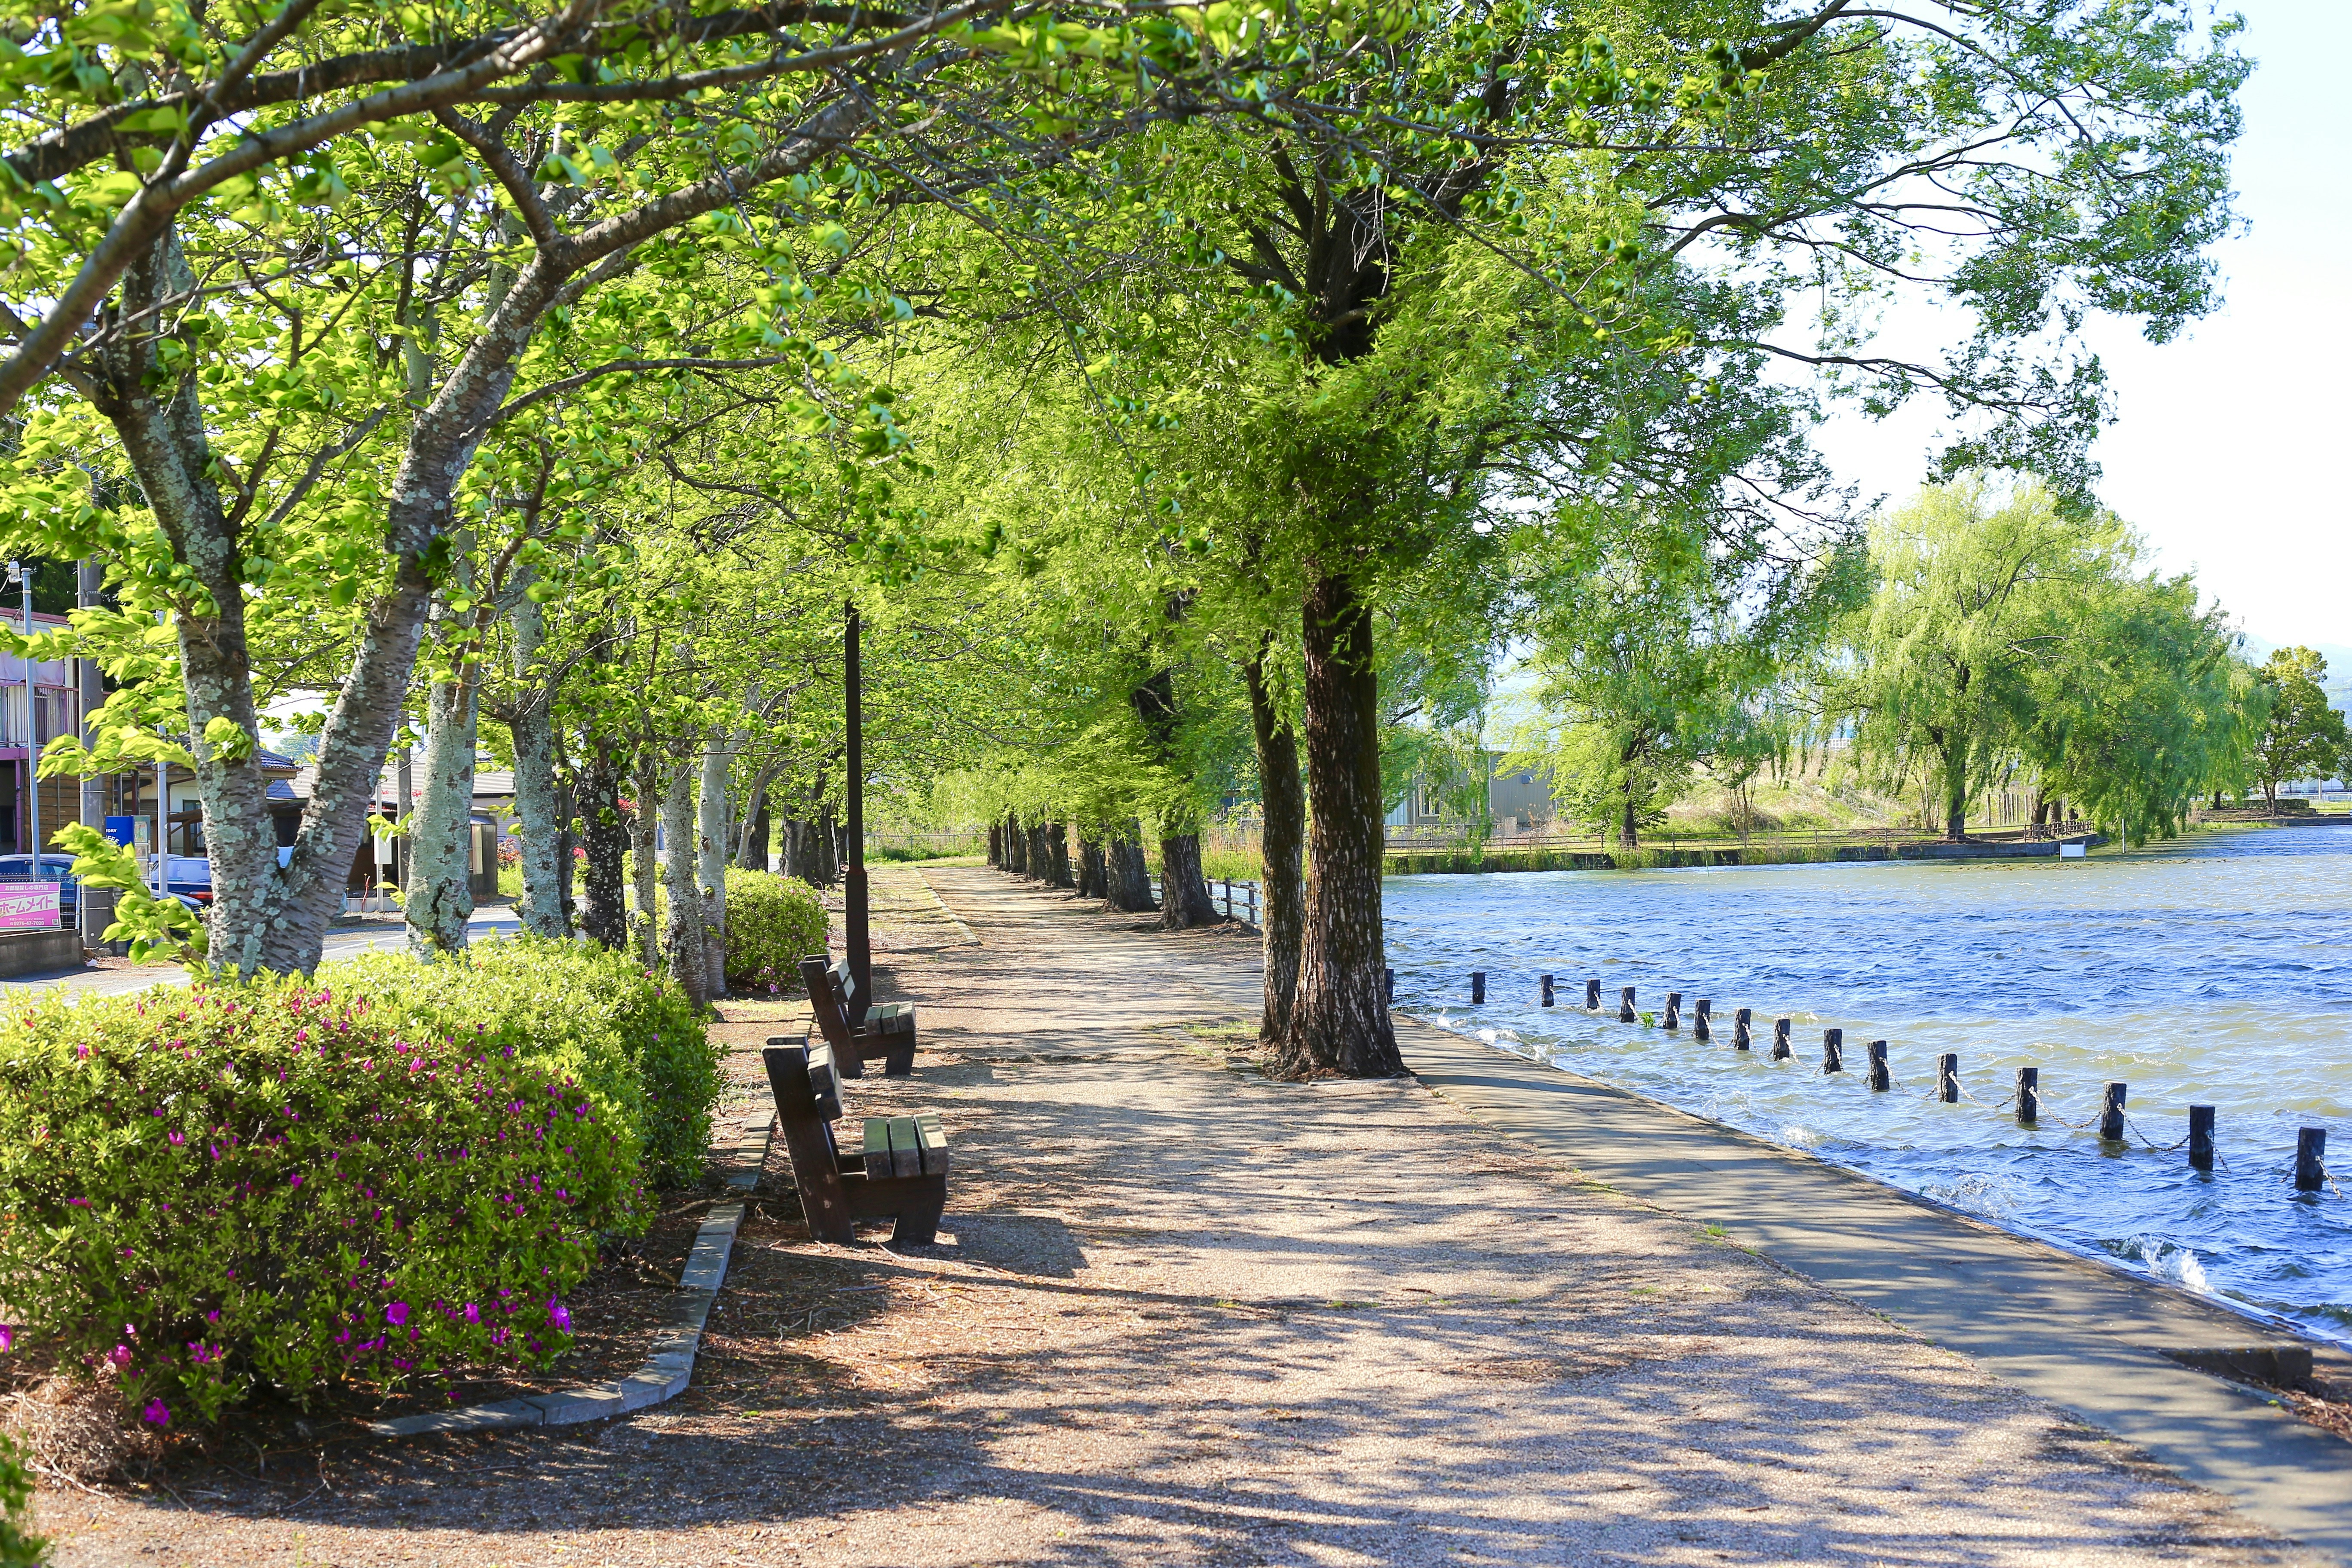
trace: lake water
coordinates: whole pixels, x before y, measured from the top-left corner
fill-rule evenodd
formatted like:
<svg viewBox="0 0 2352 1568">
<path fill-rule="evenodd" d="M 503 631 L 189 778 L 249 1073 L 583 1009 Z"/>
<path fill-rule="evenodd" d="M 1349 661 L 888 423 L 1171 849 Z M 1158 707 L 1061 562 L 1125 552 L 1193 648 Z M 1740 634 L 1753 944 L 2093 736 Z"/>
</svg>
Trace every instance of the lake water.
<svg viewBox="0 0 2352 1568">
<path fill-rule="evenodd" d="M 1401 1010 L 1859 1169 L 1899 1187 L 2352 1343 L 2352 1198 L 2296 1194 L 2289 1182 L 2297 1128 L 2325 1125 L 2347 1193 L 2352 1178 L 2352 827 L 2212 831 L 2177 844 L 2072 861 L 1864 864 L 1390 879 L 1385 889 L 1388 949 Z M 2090 1121 L 2107 1080 L 2125 1080 L 2137 1140 L 2122 1152 L 2056 1121 Z M 2215 1105 L 2222 1171 L 2192 1173 L 2183 1151 L 2152 1152 L 2185 1139 L 2189 1103 Z M 1639 1008 L 1659 1014 L 1670 989 L 1685 993 L 1682 1032 L 1614 1021 L 1619 986 L 1636 985 Z M 2022 1065 L 2039 1067 L 2045 1121 L 2030 1131 L 2000 1108 Z M 1949 1106 L 1933 1100 L 1936 1056 L 1957 1051 L 1969 1100 Z M 1887 1039 L 1895 1089 L 1868 1091 L 1864 1042 Z M 1699 996 L 1715 1003 L 1715 1043 L 1694 1042 L 1686 1015 Z M 1844 1029 L 1846 1071 L 1822 1073 L 1822 1032 Z M 1794 1060 L 1769 1060 L 1770 1020 L 1791 1016 Z M 1756 1049 L 1730 1050 L 1732 1010 L 1754 1009 Z M 1603 982 L 1603 1015 L 1581 1010 L 1586 978 Z M 1538 1006 L 1538 975 L 1558 976 L 1559 1005 Z M 1471 970 L 1487 971 L 1487 1005 L 1468 1005 Z"/>
</svg>

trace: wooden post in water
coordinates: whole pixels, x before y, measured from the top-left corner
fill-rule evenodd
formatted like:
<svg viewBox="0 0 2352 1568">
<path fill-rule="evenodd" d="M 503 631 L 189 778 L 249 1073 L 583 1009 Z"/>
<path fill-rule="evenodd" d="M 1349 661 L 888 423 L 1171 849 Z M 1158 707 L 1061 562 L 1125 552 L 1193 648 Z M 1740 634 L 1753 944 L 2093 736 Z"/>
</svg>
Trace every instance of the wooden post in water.
<svg viewBox="0 0 2352 1568">
<path fill-rule="evenodd" d="M 1636 989 L 1633 986 L 1622 986 L 1621 990 L 1621 1001 L 1618 1017 L 1621 1022 L 1635 1022 L 1637 1016 L 1635 1006 Z"/>
<path fill-rule="evenodd" d="M 1669 992 L 1662 1021 L 1664 1027 L 1671 1031 L 1680 1028 L 1681 992 Z"/>
<path fill-rule="evenodd" d="M 1735 1011 L 1733 1047 L 1735 1050 L 1745 1051 L 1751 1049 L 1752 1041 L 1751 1026 L 1752 1013 L 1750 1008 L 1741 1007 Z"/>
<path fill-rule="evenodd" d="M 2299 1129 L 2294 1168 L 2294 1185 L 2298 1191 L 2315 1192 L 2319 1190 L 2326 1177 L 2324 1156 L 2326 1135 L 2326 1128 L 2307 1127 Z"/>
<path fill-rule="evenodd" d="M 1470 977 L 1471 986 L 1471 1000 L 1474 1005 L 1480 1005 L 1485 1002 L 1486 982 L 1486 972 L 1471 972 Z"/>
<path fill-rule="evenodd" d="M 1959 1086 L 1958 1077 L 1958 1053 L 1944 1053 L 1938 1057 L 1938 1097 L 1944 1103 L 1957 1103 L 1959 1098 Z"/>
<path fill-rule="evenodd" d="M 1696 1002 L 1693 1026 L 1694 1038 L 1702 1043 L 1711 1040 L 1711 1000 L 1703 998 Z"/>
<path fill-rule="evenodd" d="M 2122 1082 L 2108 1082 L 2104 1088 L 2097 1130 L 2101 1141 L 2113 1142 L 2123 1142 L 2125 1138 L 2124 1107 L 2126 1096 L 2126 1085 Z"/>
<path fill-rule="evenodd" d="M 1868 1068 L 1868 1088 L 1874 1092 L 1884 1092 L 1891 1089 L 1891 1077 L 1887 1056 L 1887 1042 L 1884 1039 L 1868 1042 L 1866 1047 Z"/>
<path fill-rule="evenodd" d="M 1773 1043 L 1770 1054 L 1773 1060 L 1791 1059 L 1792 1055 L 1790 1038 L 1791 1018 L 1783 1016 L 1775 1019 Z"/>
<path fill-rule="evenodd" d="M 1547 973 L 1539 977 L 1540 994 L 1540 1006 L 1549 1007 L 1555 1005 L 1555 976 Z"/>
<path fill-rule="evenodd" d="M 2189 1164 L 2195 1170 L 2211 1172 L 2215 1162 L 2215 1107 L 2209 1105 L 2191 1105 L 2189 1109 Z"/>
<path fill-rule="evenodd" d="M 1822 1072 L 1827 1073 L 1839 1073 L 1843 1071 L 1843 1028 L 1826 1028 L 1823 1035 L 1823 1055 Z"/>
<path fill-rule="evenodd" d="M 2016 1121 L 2020 1126 L 2032 1127 L 2037 1123 L 2039 1111 L 2038 1067 L 2021 1067 L 2017 1069 L 2016 1087 Z"/>
<path fill-rule="evenodd" d="M 1601 982 L 1595 977 L 1585 982 L 1585 1006 L 1588 1011 L 1598 1011 L 1601 1006 Z"/>
</svg>

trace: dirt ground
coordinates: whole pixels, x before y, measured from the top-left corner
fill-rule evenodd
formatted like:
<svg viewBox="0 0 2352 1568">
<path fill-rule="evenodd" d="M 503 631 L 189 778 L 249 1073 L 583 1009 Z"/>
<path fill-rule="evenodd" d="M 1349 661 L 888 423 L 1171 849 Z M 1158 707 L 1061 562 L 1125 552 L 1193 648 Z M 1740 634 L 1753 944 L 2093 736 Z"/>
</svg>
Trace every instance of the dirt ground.
<svg viewBox="0 0 2352 1568">
<path fill-rule="evenodd" d="M 906 1253 L 808 1242 L 777 1151 L 686 1395 L 630 1418 L 551 1432 L 260 1451 L 225 1443 L 131 1485 L 45 1489 L 40 1512 L 65 1564 L 720 1564 L 1567 1563 L 2238 1564 L 2304 1561 L 2212 1497 L 1837 1297 L 1498 1137 L 1412 1082 L 1271 1084 L 1249 1062 L 1255 943 L 1230 928 L 1171 937 L 978 868 L 879 871 L 881 992 L 919 1003 L 924 1045 L 916 1079 L 848 1084 L 852 1114 L 938 1108 L 956 1160 L 941 1245 Z M 800 1031 L 789 1004 L 742 1006 L 726 1029 L 749 1106 L 760 1039 Z"/>
</svg>

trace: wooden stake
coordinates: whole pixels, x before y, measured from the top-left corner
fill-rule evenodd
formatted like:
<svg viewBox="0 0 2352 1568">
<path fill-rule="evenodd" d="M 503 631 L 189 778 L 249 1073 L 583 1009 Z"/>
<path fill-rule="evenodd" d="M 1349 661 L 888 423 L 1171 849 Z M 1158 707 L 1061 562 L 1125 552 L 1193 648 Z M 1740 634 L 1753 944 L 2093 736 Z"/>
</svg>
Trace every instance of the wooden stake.
<svg viewBox="0 0 2352 1568">
<path fill-rule="evenodd" d="M 1621 1001 L 1618 1017 L 1621 1022 L 1635 1022 L 1637 1016 L 1635 1006 L 1636 989 L 1633 986 L 1622 986 L 1621 990 Z"/>
<path fill-rule="evenodd" d="M 1601 982 L 1597 979 L 1588 979 L 1585 985 L 1585 1006 L 1587 1011 L 1598 1011 L 1601 1006 Z"/>
<path fill-rule="evenodd" d="M 1681 992 L 1669 992 L 1662 1022 L 1664 1027 L 1671 1031 L 1680 1028 Z"/>
<path fill-rule="evenodd" d="M 1702 1043 L 1709 1041 L 1711 1037 L 1711 1000 L 1703 998 L 1696 1002 L 1693 1026 L 1694 1038 Z"/>
<path fill-rule="evenodd" d="M 1866 1047 L 1868 1066 L 1868 1088 L 1874 1092 L 1884 1092 L 1891 1089 L 1891 1077 L 1887 1056 L 1887 1042 L 1884 1039 L 1868 1042 Z"/>
<path fill-rule="evenodd" d="M 1839 1073 L 1843 1071 L 1843 1028 L 1829 1028 L 1824 1030 L 1822 1072 L 1827 1073 Z"/>
<path fill-rule="evenodd" d="M 1472 1005 L 1481 1005 L 1486 1001 L 1486 972 L 1470 972 Z"/>
<path fill-rule="evenodd" d="M 1733 1047 L 1735 1050 L 1745 1051 L 1749 1050 L 1752 1045 L 1751 1024 L 1751 1008 L 1740 1007 L 1735 1011 Z"/>
<path fill-rule="evenodd" d="M 2124 1082 L 2108 1082 L 2104 1088 L 2097 1132 L 2103 1142 L 2122 1142 L 2125 1138 L 2124 1107 L 2126 1102 L 2126 1086 Z"/>
<path fill-rule="evenodd" d="M 1945 1103 L 1957 1103 L 1959 1098 L 1959 1086 L 1958 1077 L 1958 1056 L 1955 1053 L 1944 1053 L 1938 1057 L 1938 1098 Z"/>
<path fill-rule="evenodd" d="M 2038 1067 L 2021 1067 L 2017 1069 L 2016 1085 L 2016 1121 L 2020 1126 L 2032 1127 L 2037 1123 L 2039 1111 Z"/>
<path fill-rule="evenodd" d="M 1773 1043 L 1770 1055 L 1773 1060 L 1791 1059 L 1792 1055 L 1790 1037 L 1791 1019 L 1787 1016 L 1775 1019 Z"/>
<path fill-rule="evenodd" d="M 2191 1105 L 2189 1110 L 2189 1163 L 2192 1169 L 2207 1172 L 2212 1171 L 2215 1162 L 2215 1107 L 2209 1105 Z"/>
<path fill-rule="evenodd" d="M 1539 977 L 1540 994 L 1540 1006 L 1549 1007 L 1555 1005 L 1555 976 L 1547 973 Z"/>
<path fill-rule="evenodd" d="M 2299 1130 L 2295 1160 L 2294 1184 L 2298 1191 L 2315 1192 L 2321 1188 L 2326 1176 L 2324 1155 L 2326 1135 L 2326 1128 L 2307 1127 Z"/>
</svg>

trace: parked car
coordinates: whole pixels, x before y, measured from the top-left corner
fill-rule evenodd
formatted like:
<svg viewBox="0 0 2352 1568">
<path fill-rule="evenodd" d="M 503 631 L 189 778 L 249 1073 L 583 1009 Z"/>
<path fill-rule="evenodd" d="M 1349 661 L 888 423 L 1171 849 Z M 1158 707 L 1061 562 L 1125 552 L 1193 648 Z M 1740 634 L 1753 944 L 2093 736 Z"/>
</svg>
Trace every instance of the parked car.
<svg viewBox="0 0 2352 1568">
<path fill-rule="evenodd" d="M 215 897 L 208 857 L 167 856 L 166 860 L 167 891 L 184 905 L 200 912 L 208 909 Z"/>
<path fill-rule="evenodd" d="M 0 881 L 55 880 L 60 883 L 60 923 L 64 928 L 78 925 L 78 883 L 69 873 L 75 858 L 69 855 L 44 853 L 37 858 L 38 876 L 34 875 L 34 858 L 24 854 L 0 856 Z"/>
</svg>

